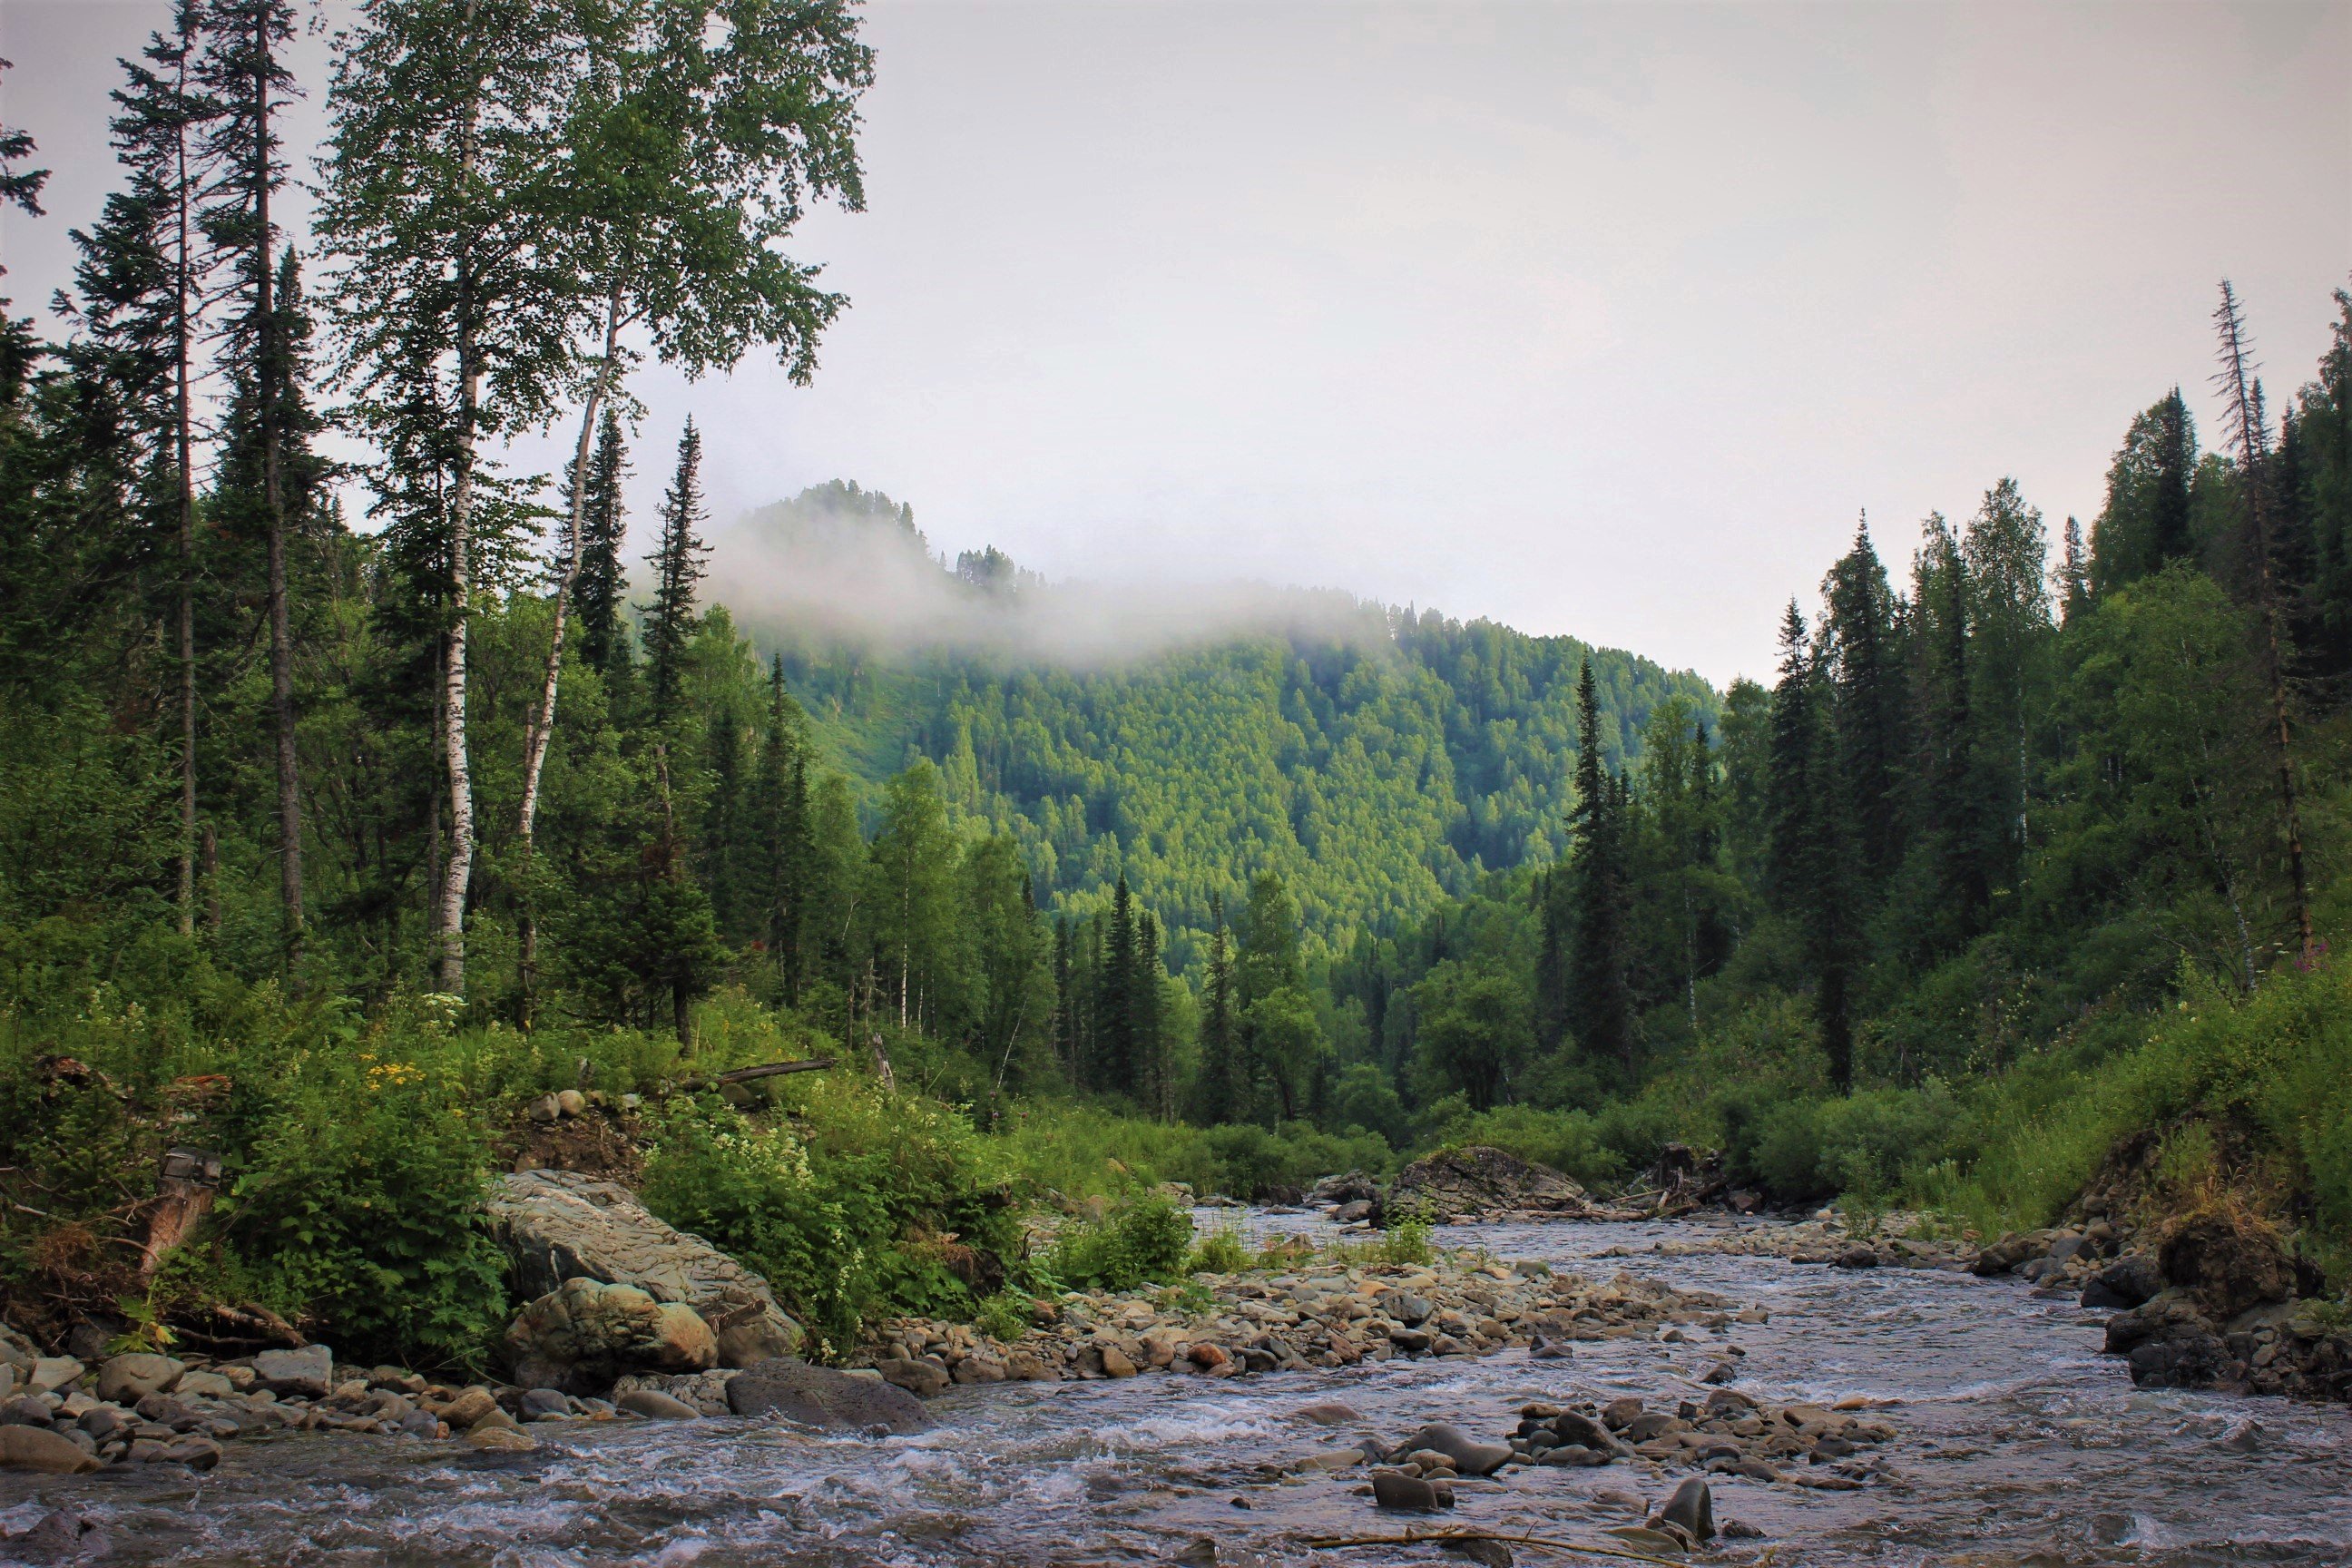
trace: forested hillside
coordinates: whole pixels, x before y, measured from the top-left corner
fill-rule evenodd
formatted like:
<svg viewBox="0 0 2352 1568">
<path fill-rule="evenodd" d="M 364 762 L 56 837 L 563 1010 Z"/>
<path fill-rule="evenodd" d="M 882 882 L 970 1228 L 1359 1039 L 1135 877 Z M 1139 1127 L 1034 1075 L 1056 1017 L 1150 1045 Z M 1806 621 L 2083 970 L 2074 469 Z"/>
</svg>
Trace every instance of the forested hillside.
<svg viewBox="0 0 2352 1568">
<path fill-rule="evenodd" d="M 719 544 L 716 597 L 756 647 L 782 654 L 785 684 L 811 716 L 814 745 L 878 799 L 882 782 L 919 757 L 936 763 L 951 816 L 1011 834 L 1034 875 L 1039 901 L 1076 911 L 1103 909 L 1119 878 L 1166 922 L 1179 968 L 1195 959 L 1213 895 L 1234 900 L 1262 870 L 1284 877 L 1317 949 L 1366 928 L 1386 931 L 1473 888 L 1484 872 L 1555 858 L 1565 842 L 1576 677 L 1590 658 L 1600 690 L 1601 751 L 1612 768 L 1633 762 L 1653 710 L 1670 696 L 1711 714 L 1714 693 L 1698 679 L 1615 650 L 1305 591 L 1216 592 L 1139 603 L 1137 592 L 1054 586 L 992 551 L 935 561 L 908 507 L 839 481 L 762 510 Z"/>
</svg>

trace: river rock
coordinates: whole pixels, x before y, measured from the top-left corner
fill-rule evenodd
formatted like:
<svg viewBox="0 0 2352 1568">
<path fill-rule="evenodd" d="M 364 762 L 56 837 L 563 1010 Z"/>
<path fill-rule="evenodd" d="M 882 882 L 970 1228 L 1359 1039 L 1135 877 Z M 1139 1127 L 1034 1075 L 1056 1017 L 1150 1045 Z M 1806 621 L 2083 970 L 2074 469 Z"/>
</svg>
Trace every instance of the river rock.
<svg viewBox="0 0 2352 1568">
<path fill-rule="evenodd" d="M 507 1331 L 503 1344 L 519 1383 L 581 1394 L 601 1394 L 624 1372 L 644 1370 L 675 1373 L 698 1372 L 717 1364 L 719 1353 L 715 1333 L 689 1305 L 659 1301 L 638 1288 L 576 1277 L 525 1307 Z"/>
<path fill-rule="evenodd" d="M 257 1384 L 278 1395 L 299 1394 L 308 1397 L 323 1397 L 332 1385 L 333 1362 L 331 1348 L 316 1344 L 297 1349 L 267 1350 L 251 1358 Z"/>
<path fill-rule="evenodd" d="M 66 1436 L 42 1426 L 12 1424 L 0 1426 L 0 1466 L 58 1474 L 77 1474 L 95 1471 L 101 1467 L 97 1458 Z"/>
<path fill-rule="evenodd" d="M 646 1418 L 667 1420 L 700 1419 L 700 1413 L 692 1406 L 667 1394 L 651 1389 L 634 1389 L 618 1395 L 614 1401 L 617 1408 Z"/>
<path fill-rule="evenodd" d="M 1517 1210 L 1578 1212 L 1588 1206 L 1584 1189 L 1563 1173 L 1488 1146 L 1476 1145 L 1434 1153 L 1407 1165 L 1380 1196 L 1374 1222 L 1384 1226 L 1412 1218 L 1437 1224 L 1460 1217 Z"/>
<path fill-rule="evenodd" d="M 920 1402 L 906 1391 L 872 1376 L 862 1378 L 790 1358 L 775 1358 L 742 1372 L 728 1383 L 729 1407 L 738 1415 L 776 1415 L 806 1425 L 835 1430 L 867 1430 L 879 1427 L 892 1435 L 906 1435 L 928 1429 L 932 1425 Z"/>
<path fill-rule="evenodd" d="M 207 1370 L 184 1371 L 171 1386 L 173 1392 L 184 1398 L 225 1398 L 236 1392 L 235 1385 L 227 1376 Z"/>
<path fill-rule="evenodd" d="M 166 1356 L 147 1352 L 133 1352 L 115 1356 L 104 1363 L 100 1370 L 96 1390 L 98 1398 L 110 1404 L 132 1405 L 148 1394 L 162 1392 L 173 1386 L 183 1370 L 181 1363 Z"/>
<path fill-rule="evenodd" d="M 711 1329 L 720 1365 L 741 1368 L 794 1352 L 802 1340 L 801 1329 L 777 1305 L 766 1281 L 702 1239 L 677 1230 L 651 1215 L 627 1189 L 581 1173 L 537 1170 L 501 1176 L 486 1207 L 493 1235 L 507 1255 L 520 1295 L 543 1297 L 574 1278 L 635 1287 L 658 1302 L 688 1306 Z"/>
<path fill-rule="evenodd" d="M 11 1534 L 0 1533 L 0 1544 L 5 1547 L 9 1560 L 33 1563 L 55 1563 L 75 1558 L 95 1559 L 106 1556 L 113 1545 L 98 1519 L 66 1510 L 56 1510 L 44 1516 L 27 1530 Z"/>
<path fill-rule="evenodd" d="M 2295 1283 L 2294 1267 L 2276 1231 L 2264 1222 L 2234 1210 L 2216 1208 L 2188 1217 L 2167 1234 L 2158 1258 L 2166 1281 L 2190 1293 L 2216 1321 L 2227 1320 L 2253 1306 L 2292 1298 Z"/>
<path fill-rule="evenodd" d="M 1379 1197 L 1380 1184 L 1361 1170 L 1352 1170 L 1342 1175 L 1327 1176 L 1317 1182 L 1305 1194 L 1307 1202 L 1344 1205 L 1357 1202 L 1370 1202 Z"/>
<path fill-rule="evenodd" d="M 2080 1303 L 2085 1308 L 2095 1310 L 2132 1309 L 2141 1306 L 2164 1289 L 2163 1270 L 2155 1257 L 2146 1253 L 2134 1253 L 2112 1261 L 2095 1274 L 2085 1286 Z"/>
<path fill-rule="evenodd" d="M 538 1441 L 529 1435 L 510 1426 L 478 1425 L 466 1434 L 465 1440 L 469 1447 L 487 1452 L 518 1453 L 534 1451 L 539 1446 Z"/>
<path fill-rule="evenodd" d="M 1307 1405 L 1294 1413 L 1297 1418 L 1327 1426 L 1360 1424 L 1362 1417 L 1353 1408 L 1342 1403 L 1327 1401 Z"/>
<path fill-rule="evenodd" d="M 1659 1520 L 1664 1523 L 1679 1526 L 1696 1541 L 1703 1542 L 1714 1537 L 1717 1532 L 1713 1512 L 1711 1489 L 1705 1480 L 1693 1476 L 1681 1482 L 1660 1510 Z"/>
<path fill-rule="evenodd" d="M 26 1386 L 34 1394 L 49 1393 L 63 1388 L 81 1376 L 85 1370 L 84 1363 L 78 1358 L 68 1355 L 39 1358 L 34 1361 L 25 1378 Z"/>
<path fill-rule="evenodd" d="M 1461 1474 L 1486 1477 L 1511 1460 L 1513 1452 L 1507 1445 L 1473 1440 L 1453 1425 L 1441 1423 L 1424 1426 L 1405 1441 L 1407 1450 L 1431 1450 L 1445 1456 Z"/>
<path fill-rule="evenodd" d="M 1454 1506 L 1451 1486 L 1395 1471 L 1381 1470 L 1373 1472 L 1371 1479 L 1375 1504 L 1380 1508 L 1414 1511 L 1434 1511 Z"/>
<path fill-rule="evenodd" d="M 887 1383 L 920 1397 L 934 1397 L 950 1386 L 951 1375 L 943 1364 L 932 1358 L 910 1358 L 898 1357 L 878 1362 L 876 1368 Z"/>
</svg>

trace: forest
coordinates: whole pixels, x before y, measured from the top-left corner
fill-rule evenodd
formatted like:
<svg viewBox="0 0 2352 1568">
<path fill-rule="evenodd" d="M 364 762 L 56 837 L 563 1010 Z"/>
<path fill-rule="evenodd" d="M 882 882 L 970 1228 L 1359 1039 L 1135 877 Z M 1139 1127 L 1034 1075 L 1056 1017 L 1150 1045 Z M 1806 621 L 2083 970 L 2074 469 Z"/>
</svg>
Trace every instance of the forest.
<svg viewBox="0 0 2352 1568">
<path fill-rule="evenodd" d="M 2274 1209 L 2339 1288 L 2352 1258 L 2352 1008 L 2340 966 L 2352 663 L 2352 295 L 2338 293 L 2327 356 L 2273 411 L 2229 285 L 2214 315 L 2219 427 L 2200 431 L 2179 388 L 2125 411 L 2101 512 L 2053 525 L 2006 479 L 1886 563 L 1867 530 L 1785 609 L 1775 679 L 1725 689 L 1628 653 L 1318 594 L 1118 660 L 825 626 L 714 574 L 698 432 L 647 429 L 629 382 L 650 363 L 702 375 L 769 354 L 803 381 L 846 301 L 785 248 L 812 205 L 861 205 L 857 105 L 874 68 L 848 6 L 742 0 L 374 0 L 315 83 L 288 71 L 292 0 L 182 0 L 113 94 L 119 179 L 47 317 L 0 311 L 0 1289 L 49 1309 L 162 1322 L 247 1301 L 390 1355 L 477 1360 L 506 1307 L 474 1205 L 525 1097 L 573 1085 L 646 1097 L 647 1202 L 760 1263 L 836 1349 L 883 1309 L 975 1310 L 939 1238 L 1014 1247 L 1000 1197 L 1186 1183 L 1254 1198 L 1453 1142 L 1492 1142 L 1607 1184 L 1690 1142 L 1773 1201 L 1921 1205 L 1979 1225 L 2042 1224 L 2127 1140 L 2156 1135 L 2184 1171 Z M 736 530 L 934 576 L 939 600 L 1016 626 L 1062 592 L 991 551 L 935 558 L 908 504 L 841 479 L 778 502 Z M 201 1241 L 142 1274 L 121 1246 L 163 1149 L 198 1141 L 229 1173 Z M 751 1104 L 662 1091 L 697 1071 L 819 1055 L 838 1063 Z M 39 149 L 0 131 L 0 200 L 41 216 Z M 320 92 L 333 129 L 312 170 L 282 140 L 286 104 Z M 509 439 L 558 431 L 571 457 L 554 475 L 508 467 Z M 630 517 L 625 482 L 640 467 L 667 480 L 656 515 Z M 293 180 L 317 187 L 308 226 L 285 222 Z"/>
</svg>

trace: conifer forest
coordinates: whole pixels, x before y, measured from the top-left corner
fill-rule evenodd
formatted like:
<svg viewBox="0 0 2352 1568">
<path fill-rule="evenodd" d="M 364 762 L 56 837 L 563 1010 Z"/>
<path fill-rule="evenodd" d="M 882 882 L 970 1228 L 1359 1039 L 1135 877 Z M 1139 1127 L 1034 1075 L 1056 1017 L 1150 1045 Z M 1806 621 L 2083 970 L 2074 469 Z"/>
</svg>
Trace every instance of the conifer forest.
<svg viewBox="0 0 2352 1568">
<path fill-rule="evenodd" d="M 1268 1560 L 1339 1563 L 1431 1500 L 1507 1561 L 1585 1528 L 1511 1478 L 1655 1478 L 1656 1510 L 1617 1521 L 1619 1552 L 1763 1561 L 1719 1527 L 1729 1510 L 1843 1562 L 1934 1562 L 1827 1510 L 1895 1483 L 1906 1411 L 1842 1402 L 1831 1375 L 1736 1385 L 1778 1353 L 1733 1273 L 1569 1300 L 1570 1263 L 1507 1265 L 1533 1215 L 1680 1225 L 1719 1268 L 1791 1264 L 1960 1268 L 2107 1306 L 2116 1386 L 2295 1396 L 2300 1451 L 2340 1478 L 2352 1342 L 2352 295 L 2251 301 L 2228 279 L 2165 303 L 2206 345 L 2116 409 L 2102 505 L 2054 517 L 1987 449 L 1979 487 L 1914 523 L 1864 519 L 1817 576 L 1755 587 L 1778 664 L 1718 686 L 1677 659 L 1326 590 L 1279 588 L 1142 647 L 1070 650 L 1053 629 L 1087 590 L 987 548 L 950 556 L 869 474 L 786 483 L 740 522 L 712 500 L 709 419 L 749 364 L 810 385 L 854 306 L 803 239 L 814 215 L 861 213 L 877 54 L 851 0 L 362 0 L 320 9 L 296 0 L 170 0 L 167 21 L 112 70 L 104 200 L 61 204 L 53 146 L 0 126 L 10 231 L 73 220 L 70 286 L 0 305 L 0 1415 L 109 1468 L 162 1457 L 228 1479 L 247 1444 L 407 1432 L 531 1461 L 594 1423 L 786 1409 L 773 1367 L 853 1380 L 791 1394 L 829 1413 L 887 1394 L 952 1427 L 995 1381 L 1111 1382 L 1141 1370 L 1283 1376 L 1460 1351 L 1561 1369 L 1513 1418 L 1366 1391 L 1369 1426 L 1519 1420 L 1486 1445 L 1446 1425 L 1308 1470 L 1334 1499 Z M 532 1273 L 535 1177 L 612 1181 L 647 1228 L 702 1248 L 758 1293 L 751 1318 L 601 1265 Z M 110 1532 L 125 1561 L 328 1561 L 334 1550 L 89 1513 L 31 1437 L 0 1446 L 0 1479 L 57 1471 L 42 1493 L 0 1492 L 0 1557 L 34 1529 Z M 1118 1559 L 1214 1563 L 1234 1474 L 1178 1470 Z M 1673 1353 L 1739 1334 L 1651 1401 L 1690 1441 L 1578 1383 L 1629 1336 Z M 903 1562 L 1045 1562 L 1054 1542 L 968 1498 L 961 1547 L 908 1533 Z M 766 580 L 885 581 L 908 611 L 885 628 Z M 2260 1559 L 2130 1537 L 2151 1563 L 2333 1561 L 2305 1528 Z M 516 1561 L 452 1524 L 430 1558 L 358 1542 L 344 1561 Z M 2316 363 L 2264 360 L 2248 321 L 2325 324 Z M 547 1561 L 648 1561 L 677 1534 L 647 1530 Z M 709 1560 L 868 1562 L 744 1536 Z M 1313 1307 L 1328 1276 L 1393 1333 Z"/>
</svg>

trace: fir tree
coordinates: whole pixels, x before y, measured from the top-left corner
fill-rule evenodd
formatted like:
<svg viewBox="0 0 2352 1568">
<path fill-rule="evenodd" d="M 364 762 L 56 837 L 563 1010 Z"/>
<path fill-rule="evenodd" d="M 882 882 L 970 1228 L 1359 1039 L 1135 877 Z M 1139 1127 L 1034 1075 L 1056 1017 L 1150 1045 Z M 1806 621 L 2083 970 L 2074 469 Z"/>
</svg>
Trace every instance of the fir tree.
<svg viewBox="0 0 2352 1568">
<path fill-rule="evenodd" d="M 1627 849 L 1622 783 L 1602 762 L 1598 701 L 1591 661 L 1586 660 L 1580 677 L 1577 702 L 1579 751 L 1576 766 L 1577 803 L 1570 819 L 1573 926 L 1568 966 L 1568 1017 L 1578 1045 L 1587 1058 L 1618 1065 L 1630 1074 L 1634 1061 L 1633 1001 L 1629 980 Z"/>
<path fill-rule="evenodd" d="M 708 548 L 696 530 L 707 521 L 699 483 L 701 439 L 689 416 L 680 440 L 676 471 L 660 508 L 660 536 L 655 552 L 646 558 L 656 573 L 655 598 L 642 607 L 651 715 L 656 725 L 669 721 L 678 711 L 687 659 L 697 620 L 697 587 L 705 574 Z"/>
<path fill-rule="evenodd" d="M 1193 1116 L 1203 1124 L 1215 1125 L 1244 1119 L 1245 1096 L 1237 1053 L 1234 964 L 1221 894 L 1212 893 L 1210 906 L 1212 922 L 1200 1031 L 1200 1058 L 1194 1090 Z"/>
<path fill-rule="evenodd" d="M 206 149 L 218 175 L 200 220 L 233 277 L 236 301 L 226 328 L 227 359 L 249 411 L 242 425 L 253 448 L 248 469 L 265 540 L 270 710 L 278 801 L 279 888 L 286 961 L 290 973 L 299 971 L 304 942 L 303 832 L 294 679 L 289 548 L 302 502 L 303 476 L 294 471 L 309 417 L 299 402 L 300 346 L 296 335 L 299 303 L 280 297 L 281 272 L 290 287 L 294 261 L 290 247 L 280 264 L 273 205 L 285 179 L 278 115 L 299 90 L 281 57 L 295 30 L 290 0 L 207 0 L 205 47 L 195 74 L 220 109 L 206 125 Z"/>
<path fill-rule="evenodd" d="M 1115 885 L 1107 929 L 1096 1036 L 1094 1085 L 1106 1091 L 1139 1097 L 1143 1089 L 1139 1080 L 1138 1000 L 1141 979 L 1136 912 L 1128 881 L 1122 873 Z"/>
<path fill-rule="evenodd" d="M 627 527 L 622 490 L 629 470 L 624 436 L 617 414 L 605 412 L 588 470 L 581 513 L 583 534 L 582 560 L 574 599 L 583 630 L 580 656 L 584 663 L 606 674 L 608 689 L 616 688 L 631 668 L 629 633 L 622 616 L 625 584 L 620 555 Z"/>
<path fill-rule="evenodd" d="M 1853 547 L 1832 570 L 1824 585 L 1825 616 L 1822 627 L 1841 795 L 1836 805 L 1850 826 L 1858 868 L 1873 891 L 1892 875 L 1905 850 L 1901 793 L 1908 700 L 1900 651 L 1896 604 L 1865 528 L 1858 525 Z"/>
</svg>

